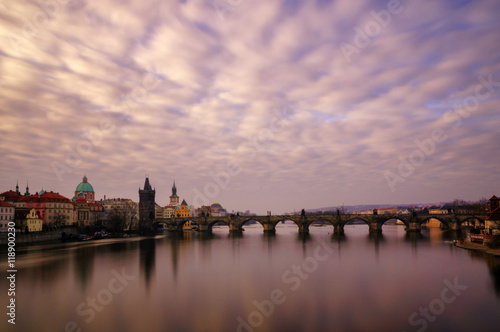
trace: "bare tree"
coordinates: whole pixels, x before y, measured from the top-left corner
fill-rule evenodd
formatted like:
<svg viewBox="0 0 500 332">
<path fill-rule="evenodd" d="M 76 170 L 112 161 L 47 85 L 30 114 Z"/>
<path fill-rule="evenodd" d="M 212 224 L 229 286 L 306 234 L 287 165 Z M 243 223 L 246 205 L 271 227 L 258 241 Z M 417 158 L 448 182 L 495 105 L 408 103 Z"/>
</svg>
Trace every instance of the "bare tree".
<svg viewBox="0 0 500 332">
<path fill-rule="evenodd" d="M 108 227 L 112 233 L 122 234 L 125 229 L 127 222 L 126 214 L 124 213 L 122 209 L 114 208 L 110 211 L 109 210 L 108 219 Z"/>
<path fill-rule="evenodd" d="M 53 221 L 51 224 L 56 227 L 60 227 L 66 223 L 66 216 L 62 213 L 58 211 L 56 211 L 54 216 Z"/>
</svg>

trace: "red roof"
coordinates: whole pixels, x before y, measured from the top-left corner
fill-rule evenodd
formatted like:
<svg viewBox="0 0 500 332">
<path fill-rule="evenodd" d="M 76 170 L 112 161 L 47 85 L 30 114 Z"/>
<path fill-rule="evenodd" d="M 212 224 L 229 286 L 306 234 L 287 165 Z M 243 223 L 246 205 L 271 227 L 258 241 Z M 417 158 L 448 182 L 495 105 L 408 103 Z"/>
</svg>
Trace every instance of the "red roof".
<svg viewBox="0 0 500 332">
<path fill-rule="evenodd" d="M 82 197 L 78 197 L 75 202 L 76 203 L 87 203 L 86 199 Z"/>
<path fill-rule="evenodd" d="M 17 202 L 22 196 L 18 193 L 14 191 L 10 190 L 6 192 L 0 194 L 0 197 L 5 197 L 5 201 Z"/>
<path fill-rule="evenodd" d="M 22 196 L 19 200 L 19 202 L 30 202 L 34 203 L 39 202 L 58 202 L 67 203 L 71 203 L 73 202 L 69 199 L 63 196 L 58 193 L 50 192 L 46 192 L 40 195 L 36 195 Z"/>
<path fill-rule="evenodd" d="M 15 207 L 14 205 L 5 201 L 0 201 L 0 206 L 3 207 Z"/>
</svg>

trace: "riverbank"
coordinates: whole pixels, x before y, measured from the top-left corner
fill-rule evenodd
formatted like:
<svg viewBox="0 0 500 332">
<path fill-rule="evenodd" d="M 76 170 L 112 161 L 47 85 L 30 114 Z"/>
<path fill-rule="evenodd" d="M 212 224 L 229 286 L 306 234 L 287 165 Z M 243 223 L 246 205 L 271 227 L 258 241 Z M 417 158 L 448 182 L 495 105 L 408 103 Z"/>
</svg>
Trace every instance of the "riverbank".
<svg viewBox="0 0 500 332">
<path fill-rule="evenodd" d="M 483 252 L 487 254 L 495 256 L 500 257 L 500 249 L 493 249 L 489 248 L 486 246 L 481 244 L 469 242 L 457 242 L 456 241 L 455 246 L 465 249 L 470 250 Z"/>
<path fill-rule="evenodd" d="M 67 227 L 59 229 L 48 231 L 41 232 L 23 233 L 16 232 L 16 245 L 27 245 L 48 243 L 59 242 L 63 234 L 77 234 L 77 227 Z M 7 244 L 7 233 L 0 233 L 0 248 Z"/>
</svg>

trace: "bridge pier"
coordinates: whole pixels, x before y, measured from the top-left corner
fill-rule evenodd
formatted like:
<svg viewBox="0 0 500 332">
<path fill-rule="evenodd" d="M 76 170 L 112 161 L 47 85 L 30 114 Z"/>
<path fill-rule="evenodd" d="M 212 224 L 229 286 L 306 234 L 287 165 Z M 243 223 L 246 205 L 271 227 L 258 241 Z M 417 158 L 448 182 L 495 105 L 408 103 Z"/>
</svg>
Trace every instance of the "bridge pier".
<svg viewBox="0 0 500 332">
<path fill-rule="evenodd" d="M 168 224 L 168 232 L 177 232 L 177 225 L 174 223 L 172 222 Z"/>
<path fill-rule="evenodd" d="M 419 232 L 421 231 L 420 226 L 420 224 L 416 222 L 410 222 L 406 228 L 405 230 L 408 232 Z"/>
<path fill-rule="evenodd" d="M 274 233 L 276 232 L 275 228 L 275 224 L 271 223 L 263 223 L 264 233 Z"/>
<path fill-rule="evenodd" d="M 334 234 L 341 235 L 345 234 L 344 233 L 344 224 L 335 224 L 333 225 L 334 227 Z"/>
<path fill-rule="evenodd" d="M 298 224 L 299 228 L 299 234 L 309 234 L 309 224 L 305 223 L 300 223 Z"/>
<path fill-rule="evenodd" d="M 200 223 L 198 225 L 198 231 L 202 232 L 206 232 L 209 231 L 208 225 L 203 223 L 204 224 Z"/>
<path fill-rule="evenodd" d="M 377 223 L 372 222 L 374 223 L 369 223 L 369 232 L 372 233 L 378 233 L 382 232 L 382 226 Z"/>
<path fill-rule="evenodd" d="M 238 233 L 243 232 L 243 227 L 241 225 L 231 222 L 229 225 L 229 231 L 232 233 Z"/>
</svg>

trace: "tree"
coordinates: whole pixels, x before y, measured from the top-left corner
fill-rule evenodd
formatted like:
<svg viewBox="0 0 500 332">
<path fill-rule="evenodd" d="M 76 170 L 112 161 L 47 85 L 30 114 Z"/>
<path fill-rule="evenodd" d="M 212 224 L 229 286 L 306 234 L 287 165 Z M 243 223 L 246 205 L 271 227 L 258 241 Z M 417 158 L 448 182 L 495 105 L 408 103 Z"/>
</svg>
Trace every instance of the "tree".
<svg viewBox="0 0 500 332">
<path fill-rule="evenodd" d="M 122 210 L 115 207 L 109 212 L 108 219 L 108 223 L 109 221 L 108 227 L 111 232 L 119 234 L 123 233 L 124 230 L 127 223 L 126 224 L 127 219 L 125 214 Z"/>
<path fill-rule="evenodd" d="M 59 227 L 65 224 L 66 220 L 66 216 L 60 212 L 56 210 L 53 221 L 54 220 L 51 224 L 56 227 Z"/>
<path fill-rule="evenodd" d="M 127 228 L 130 232 L 135 226 L 138 213 L 137 214 L 137 209 L 134 202 L 130 201 L 128 201 L 124 209 L 124 216 L 126 220 L 126 230 Z"/>
<path fill-rule="evenodd" d="M 474 201 L 471 205 L 474 211 L 474 212 L 481 213 L 488 213 L 490 209 L 490 204 L 489 200 L 484 197 L 475 202 Z"/>
</svg>

